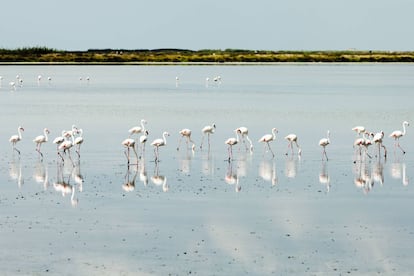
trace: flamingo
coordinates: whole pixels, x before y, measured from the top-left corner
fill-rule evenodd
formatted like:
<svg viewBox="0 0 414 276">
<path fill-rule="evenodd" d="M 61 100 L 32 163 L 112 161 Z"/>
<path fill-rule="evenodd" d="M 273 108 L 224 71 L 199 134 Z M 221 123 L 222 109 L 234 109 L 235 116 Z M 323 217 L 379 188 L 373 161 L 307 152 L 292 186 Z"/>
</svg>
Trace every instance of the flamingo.
<svg viewBox="0 0 414 276">
<path fill-rule="evenodd" d="M 370 158 L 372 158 L 370 154 L 368 152 L 368 147 L 373 144 L 372 143 L 371 139 L 369 139 L 369 136 L 374 136 L 374 134 L 367 131 L 365 131 L 364 136 L 360 138 L 357 138 L 354 142 L 354 147 L 357 146 L 359 147 L 360 156 L 362 152 L 361 153 L 362 146 L 363 148 L 364 146 L 366 155 Z"/>
<path fill-rule="evenodd" d="M 154 140 L 151 144 L 153 147 L 154 145 L 155 162 L 159 161 L 159 147 L 167 145 L 166 136 L 170 136 L 170 134 L 166 131 L 164 131 L 162 137 L 163 135 L 163 138 L 159 138 Z"/>
<path fill-rule="evenodd" d="M 235 130 L 241 135 L 242 142 L 246 145 L 246 151 L 248 148 L 246 144 L 245 139 L 250 143 L 250 150 L 252 153 L 253 149 L 253 145 L 251 140 L 248 136 L 248 128 L 246 127 L 240 127 Z"/>
<path fill-rule="evenodd" d="M 298 155 L 301 155 L 301 149 L 297 142 L 298 138 L 296 134 L 290 134 L 285 137 L 285 138 L 288 142 L 288 146 L 286 154 L 287 156 L 288 154 L 289 147 L 291 150 L 293 155 L 293 144 L 294 142 L 298 150 Z"/>
<path fill-rule="evenodd" d="M 272 154 L 273 158 L 275 156 L 270 146 L 269 142 L 270 142 L 276 139 L 276 133 L 278 132 L 276 128 L 272 128 L 272 134 L 267 134 L 261 137 L 258 141 L 258 142 L 262 142 L 266 143 L 265 145 L 265 149 L 266 151 L 266 145 Z M 265 153 L 265 151 L 263 152 Z"/>
<path fill-rule="evenodd" d="M 378 144 L 378 156 L 380 156 L 380 150 L 382 146 L 384 149 L 384 156 L 386 159 L 387 153 L 386 147 L 383 145 L 383 141 L 384 133 L 385 132 L 381 131 L 377 133 L 376 133 L 373 138 L 373 142 L 376 144 Z"/>
<path fill-rule="evenodd" d="M 409 126 L 409 123 L 406 121 L 405 120 L 402 124 L 403 128 L 403 131 L 399 130 L 396 130 L 392 132 L 389 136 L 389 137 L 394 138 L 395 142 L 395 148 L 398 147 L 400 148 L 404 155 L 406 153 L 400 145 L 399 140 L 400 138 L 406 134 L 406 126 Z"/>
<path fill-rule="evenodd" d="M 131 134 L 129 135 L 130 137 L 134 134 L 138 134 L 142 132 L 145 132 L 145 124 L 147 124 L 146 120 L 142 118 L 140 122 L 141 126 L 137 126 L 133 127 L 127 131 Z"/>
<path fill-rule="evenodd" d="M 13 150 L 17 151 L 20 156 L 20 151 L 15 147 L 17 142 L 19 142 L 22 138 L 21 130 L 22 131 L 24 131 L 24 128 L 20 126 L 19 125 L 17 132 L 18 130 L 18 134 L 16 135 L 12 135 L 8 141 L 12 143 Z"/>
<path fill-rule="evenodd" d="M 128 164 L 129 166 L 130 162 L 130 149 L 132 148 L 134 152 L 137 159 L 138 161 L 138 156 L 136 151 L 135 148 L 135 140 L 131 138 L 128 138 L 122 141 L 122 145 L 127 148 L 127 153 L 125 153 L 127 158 Z"/>
<path fill-rule="evenodd" d="M 236 137 L 237 138 L 232 137 L 227 139 L 224 143 L 228 145 L 228 155 L 229 153 L 228 162 L 229 162 L 233 159 L 232 148 L 234 145 L 238 144 L 239 140 L 238 132 L 235 129 Z"/>
<path fill-rule="evenodd" d="M 193 145 L 192 146 L 193 151 L 195 148 L 195 144 L 193 140 L 191 138 L 191 130 L 186 128 L 179 131 L 180 136 L 181 135 L 177 149 L 177 151 L 179 150 L 181 142 L 184 137 L 186 137 L 186 142 L 188 148 L 188 144 L 190 141 Z"/>
<path fill-rule="evenodd" d="M 81 145 L 83 142 L 84 141 L 83 136 L 83 130 L 81 129 L 77 129 L 76 133 L 80 135 L 79 136 L 75 138 L 74 142 L 75 143 L 73 144 L 77 146 L 76 152 L 78 155 L 79 158 L 80 156 L 80 149 Z"/>
<path fill-rule="evenodd" d="M 363 126 L 356 126 L 351 129 L 357 133 L 357 136 L 360 136 L 361 133 L 365 132 L 365 127 Z"/>
<path fill-rule="evenodd" d="M 327 133 L 327 137 L 325 138 L 320 139 L 319 144 L 319 145 L 323 147 L 322 160 L 323 160 L 325 156 L 327 161 L 328 161 L 328 157 L 326 153 L 326 146 L 330 144 L 330 132 L 328 129 Z"/>
<path fill-rule="evenodd" d="M 71 160 L 70 149 L 73 147 L 74 143 L 74 133 L 72 132 L 69 137 L 68 132 L 66 132 L 61 134 L 64 134 L 65 140 L 59 144 L 58 149 L 58 151 L 62 149 L 65 154 L 67 150 L 68 151 L 69 157 L 73 164 L 72 158 Z M 58 153 L 59 155 L 62 159 L 62 161 L 64 161 L 63 157 Z M 73 139 L 69 140 L 69 138 L 70 137 Z"/>
<path fill-rule="evenodd" d="M 67 131 L 63 131 L 62 137 L 63 136 L 68 138 L 75 134 L 78 128 L 77 129 L 76 125 L 72 125 L 71 130 Z"/>
<path fill-rule="evenodd" d="M 210 135 L 214 133 L 216 128 L 216 126 L 214 122 L 212 125 L 208 125 L 203 128 L 202 131 L 203 137 L 202 135 L 202 140 L 200 145 L 200 149 L 202 149 L 204 138 L 206 134 L 208 139 L 208 144 L 210 148 Z"/>
<path fill-rule="evenodd" d="M 48 134 L 51 132 L 46 128 L 44 128 L 44 135 L 40 135 L 34 138 L 33 142 L 36 143 L 36 150 L 41 156 L 43 159 L 43 154 L 40 150 L 41 144 L 42 144 L 48 141 Z"/>
<path fill-rule="evenodd" d="M 147 131 L 149 130 L 145 130 L 143 135 L 141 135 L 139 141 L 140 139 L 141 149 L 141 156 L 143 156 L 145 152 L 145 145 L 148 139 L 149 132 Z"/>
</svg>

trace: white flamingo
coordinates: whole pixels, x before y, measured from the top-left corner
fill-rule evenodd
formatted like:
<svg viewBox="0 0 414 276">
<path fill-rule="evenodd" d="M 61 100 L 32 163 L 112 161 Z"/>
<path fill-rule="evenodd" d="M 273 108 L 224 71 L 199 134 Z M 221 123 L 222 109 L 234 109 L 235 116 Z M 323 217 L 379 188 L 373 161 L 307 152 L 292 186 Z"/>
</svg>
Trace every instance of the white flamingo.
<svg viewBox="0 0 414 276">
<path fill-rule="evenodd" d="M 297 154 L 300 155 L 301 155 L 301 149 L 297 142 L 298 138 L 296 134 L 290 134 L 285 137 L 285 138 L 288 142 L 288 145 L 286 155 L 288 155 L 288 151 L 290 147 L 293 156 L 293 144 L 294 142 L 298 150 Z"/>
<path fill-rule="evenodd" d="M 149 130 L 145 130 L 143 135 L 141 135 L 139 139 L 141 146 L 141 155 L 142 157 L 145 153 L 145 146 L 148 139 L 149 132 L 147 131 Z"/>
<path fill-rule="evenodd" d="M 322 157 L 322 161 L 323 160 L 325 156 L 327 161 L 328 161 L 328 157 L 326 151 L 326 145 L 327 147 L 330 143 L 330 132 L 328 129 L 327 133 L 327 137 L 325 138 L 320 139 L 319 144 L 319 145 L 323 147 Z"/>
<path fill-rule="evenodd" d="M 236 136 L 237 137 L 232 137 L 227 139 L 224 143 L 228 145 L 228 160 L 229 162 L 233 160 L 233 154 L 232 149 L 234 145 L 238 144 L 239 140 L 238 132 L 236 131 L 235 130 Z"/>
<path fill-rule="evenodd" d="M 36 137 L 35 138 L 33 141 L 36 145 L 36 150 L 41 156 L 43 159 L 43 154 L 40 150 L 41 145 L 46 142 L 48 141 L 48 134 L 51 132 L 46 128 L 44 128 L 43 135 L 40 135 Z"/>
<path fill-rule="evenodd" d="M 276 133 L 278 132 L 276 128 L 272 128 L 272 134 L 267 134 L 261 137 L 258 141 L 259 142 L 263 142 L 265 143 L 264 154 L 266 151 L 266 144 L 267 146 L 267 147 L 270 151 L 271 152 L 273 157 L 275 156 L 270 146 L 269 142 L 270 142 L 276 139 Z"/>
<path fill-rule="evenodd" d="M 170 135 L 167 131 L 164 131 L 162 137 L 163 135 L 163 138 L 159 138 L 154 140 L 151 144 L 153 147 L 154 145 L 155 162 L 159 161 L 159 147 L 164 146 L 167 144 L 166 137 Z"/>
<path fill-rule="evenodd" d="M 20 126 L 19 125 L 17 132 L 18 130 L 18 134 L 16 135 L 12 135 L 9 140 L 12 144 L 13 150 L 15 150 L 20 156 L 20 151 L 15 147 L 17 142 L 19 142 L 22 138 L 21 130 L 22 131 L 24 131 L 24 128 Z"/>
<path fill-rule="evenodd" d="M 394 138 L 395 142 L 395 147 L 399 147 L 403 153 L 404 154 L 406 153 L 404 149 L 400 146 L 399 139 L 405 135 L 406 133 L 406 126 L 409 126 L 409 123 L 406 121 L 405 120 L 402 124 L 403 127 L 403 131 L 399 130 L 396 130 L 391 133 L 389 137 Z"/>
<path fill-rule="evenodd" d="M 63 150 L 64 153 L 68 152 L 69 157 L 73 164 L 73 162 L 70 153 L 70 149 L 73 147 L 74 143 L 74 134 L 72 131 L 72 133 L 70 136 L 66 133 L 64 137 L 65 137 L 65 140 L 59 144 L 58 149 L 58 151 L 61 150 Z M 61 160 L 64 161 L 63 157 L 61 156 L 59 152 L 58 152 L 59 156 L 63 159 Z M 71 138 L 71 140 L 68 139 Z"/>
<path fill-rule="evenodd" d="M 84 141 L 83 136 L 83 130 L 81 129 L 77 129 L 76 132 L 79 136 L 75 138 L 74 142 L 74 146 L 77 146 L 76 152 L 78 155 L 79 158 L 80 156 L 80 149 L 81 145 Z"/>
<path fill-rule="evenodd" d="M 205 135 L 207 135 L 208 140 L 208 144 L 210 148 L 210 135 L 214 133 L 216 128 L 216 126 L 214 122 L 212 125 L 208 125 L 203 128 L 202 129 L 202 135 L 203 133 L 202 140 L 200 145 L 200 149 L 202 149 L 203 144 Z"/>
<path fill-rule="evenodd" d="M 378 144 L 378 157 L 380 157 L 380 152 L 381 146 L 384 150 L 384 156 L 386 159 L 387 153 L 386 147 L 383 145 L 383 141 L 384 133 L 385 132 L 381 131 L 377 133 L 376 133 L 373 138 L 373 142 L 376 144 Z"/>
<path fill-rule="evenodd" d="M 177 149 L 178 150 L 179 150 L 182 139 L 185 137 L 186 139 L 187 149 L 190 141 L 192 144 L 192 150 L 196 149 L 195 148 L 195 144 L 193 140 L 191 138 L 191 133 L 192 133 L 190 129 L 185 128 L 185 129 L 180 130 L 179 133 L 181 135 Z"/>
<path fill-rule="evenodd" d="M 141 125 L 142 126 L 137 126 L 130 128 L 128 132 L 129 132 L 130 135 L 128 136 L 132 136 L 134 134 L 138 134 L 142 132 L 145 132 L 145 124 L 147 124 L 147 121 L 145 119 L 141 119 L 140 123 Z"/>
<path fill-rule="evenodd" d="M 127 157 L 128 165 L 130 164 L 130 149 L 132 148 L 136 157 L 137 161 L 138 160 L 138 156 L 135 147 L 135 140 L 131 138 L 128 138 L 122 141 L 122 145 L 127 148 L 127 153 L 125 153 L 126 157 Z"/>
<path fill-rule="evenodd" d="M 365 132 L 365 127 L 363 126 L 356 126 L 351 129 L 357 133 L 357 136 L 360 136 L 361 133 Z"/>
<path fill-rule="evenodd" d="M 251 140 L 248 136 L 248 134 L 249 132 L 247 127 L 240 127 L 235 130 L 241 135 L 241 139 L 244 144 L 245 144 L 246 148 L 247 151 L 248 149 L 252 152 L 253 150 L 253 145 Z M 248 148 L 248 147 L 245 140 L 247 140 L 249 142 L 250 146 L 250 148 Z"/>
</svg>

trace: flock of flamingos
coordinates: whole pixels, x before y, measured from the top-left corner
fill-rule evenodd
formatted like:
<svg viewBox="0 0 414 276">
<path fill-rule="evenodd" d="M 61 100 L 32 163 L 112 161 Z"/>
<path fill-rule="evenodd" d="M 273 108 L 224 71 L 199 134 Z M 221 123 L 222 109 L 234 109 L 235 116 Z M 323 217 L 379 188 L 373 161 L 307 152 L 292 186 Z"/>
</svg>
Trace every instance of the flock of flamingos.
<svg viewBox="0 0 414 276">
<path fill-rule="evenodd" d="M 364 126 L 357 126 L 351 129 L 358 134 L 353 146 L 357 148 L 358 154 L 372 158 L 368 150 L 369 146 L 375 144 L 378 148 L 378 152 L 377 156 L 381 156 L 381 148 L 385 158 L 387 155 L 387 150 L 383 143 L 384 132 L 382 131 L 375 133 L 367 131 Z M 75 148 L 76 153 L 80 158 L 80 148 L 84 140 L 82 136 L 84 131 L 73 124 L 71 130 L 63 130 L 60 136 L 55 138 L 53 142 L 56 146 L 58 156 L 64 161 L 63 154 L 68 153 L 69 157 L 71 148 Z M 146 143 L 148 139 L 148 130 L 144 127 L 147 123 L 145 119 L 141 119 L 141 126 L 136 126 L 129 129 L 129 137 L 122 141 L 122 145 L 126 148 L 125 154 L 129 165 L 130 163 L 130 150 L 134 152 L 137 162 L 139 158 L 136 149 L 136 145 L 138 141 L 141 146 L 141 156 L 144 152 Z M 253 144 L 248 135 L 248 128 L 244 127 L 240 127 L 235 130 L 235 137 L 228 138 L 225 142 L 228 146 L 228 162 L 233 161 L 233 147 L 241 142 L 245 145 L 246 149 L 252 152 L 253 148 Z M 269 143 L 276 139 L 277 129 L 273 128 L 270 134 L 266 134 L 261 137 L 258 142 L 264 143 L 264 154 L 269 151 L 273 158 L 275 155 Z M 395 140 L 395 148 L 399 148 L 405 155 L 405 151 L 401 146 L 399 142 L 400 138 L 406 134 L 406 127 L 410 125 L 406 120 L 402 124 L 402 130 L 395 130 L 388 136 Z M 154 148 L 155 163 L 159 161 L 159 148 L 167 144 L 166 137 L 170 135 L 168 132 L 164 132 L 161 138 L 155 139 L 150 143 Z M 177 150 L 179 150 L 182 140 L 186 140 L 187 147 L 192 144 L 191 149 L 195 150 L 195 144 L 191 137 L 192 130 L 185 128 L 179 131 L 180 138 Z M 48 141 L 49 130 L 45 128 L 43 134 L 32 139 L 36 146 L 36 150 L 43 160 L 43 154 L 41 151 L 41 145 Z M 200 149 L 202 149 L 205 137 L 207 136 L 208 146 L 210 146 L 210 135 L 214 134 L 217 125 L 214 124 L 203 127 L 201 131 L 203 135 L 201 140 Z M 290 148 L 293 154 L 293 147 L 296 146 L 298 155 L 301 155 L 301 149 L 298 143 L 298 137 L 294 134 L 288 134 L 285 138 L 288 142 L 288 151 Z M 22 132 L 24 128 L 19 126 L 17 130 L 18 134 L 12 135 L 9 140 L 14 150 L 20 155 L 20 151 L 16 146 L 18 142 L 22 140 Z M 326 148 L 330 143 L 330 133 L 328 129 L 327 137 L 320 139 L 319 144 L 322 148 L 322 159 L 328 161 Z M 138 140 L 132 137 L 141 134 Z"/>
</svg>

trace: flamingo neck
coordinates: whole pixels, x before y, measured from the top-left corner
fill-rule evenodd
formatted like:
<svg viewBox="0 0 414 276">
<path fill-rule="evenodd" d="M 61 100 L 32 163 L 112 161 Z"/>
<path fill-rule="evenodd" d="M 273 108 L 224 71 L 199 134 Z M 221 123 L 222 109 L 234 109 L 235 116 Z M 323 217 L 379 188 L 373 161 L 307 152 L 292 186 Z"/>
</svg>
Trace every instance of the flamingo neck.
<svg viewBox="0 0 414 276">
<path fill-rule="evenodd" d="M 44 130 L 45 141 L 48 141 L 48 134 L 47 130 Z"/>
<path fill-rule="evenodd" d="M 141 121 L 142 132 L 145 132 L 145 127 L 144 122 L 146 121 L 142 120 Z"/>
<path fill-rule="evenodd" d="M 166 137 L 166 133 L 163 133 L 163 138 L 165 146 L 167 144 Z"/>
<path fill-rule="evenodd" d="M 272 129 L 272 136 L 274 140 L 276 137 L 276 132 L 275 134 L 276 130 L 274 129 Z"/>
<path fill-rule="evenodd" d="M 18 134 L 20 141 L 22 138 L 21 129 L 19 126 L 18 130 Z"/>
<path fill-rule="evenodd" d="M 403 126 L 403 130 L 402 134 L 405 135 L 406 133 L 406 124 L 404 121 Z"/>
</svg>

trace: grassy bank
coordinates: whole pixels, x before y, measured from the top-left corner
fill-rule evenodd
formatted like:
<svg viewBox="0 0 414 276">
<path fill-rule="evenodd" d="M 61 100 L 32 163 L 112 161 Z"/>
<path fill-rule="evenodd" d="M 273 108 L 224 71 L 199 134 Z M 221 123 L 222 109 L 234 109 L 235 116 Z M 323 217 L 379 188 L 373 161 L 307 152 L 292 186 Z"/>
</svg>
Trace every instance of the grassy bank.
<svg viewBox="0 0 414 276">
<path fill-rule="evenodd" d="M 0 49 L 0 63 L 81 63 L 115 63 L 119 64 L 126 63 L 178 63 L 182 62 L 203 63 L 221 63 L 242 62 L 246 63 L 253 62 L 260 62 L 264 63 L 269 62 L 414 62 L 414 52 L 361 51 L 261 51 L 232 49 L 220 50 L 200 50 L 196 51 L 181 49 L 155 49 L 151 50 L 143 49 L 138 50 L 92 49 L 85 51 L 66 51 L 46 48 L 44 47 L 35 47 L 31 48 L 21 48 L 12 50 L 8 49 Z"/>
</svg>

